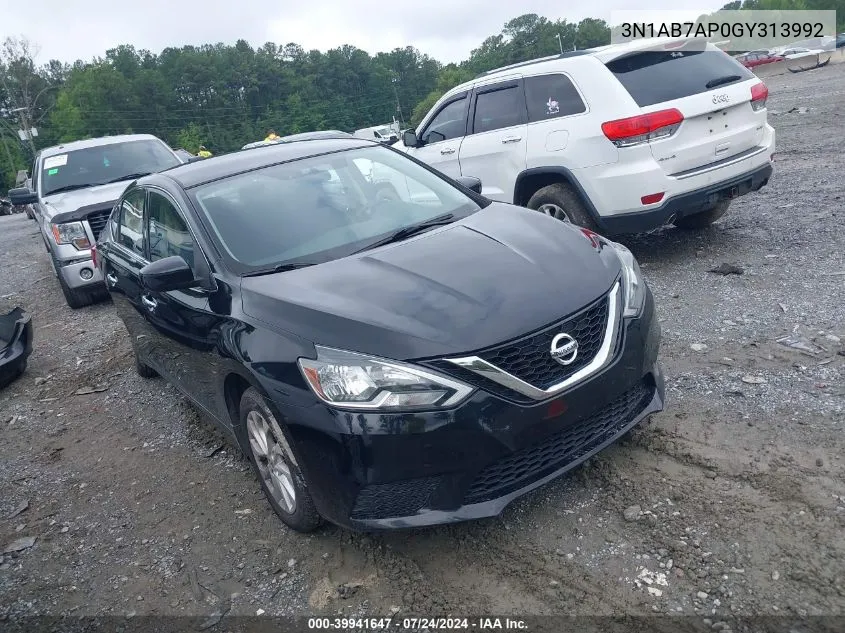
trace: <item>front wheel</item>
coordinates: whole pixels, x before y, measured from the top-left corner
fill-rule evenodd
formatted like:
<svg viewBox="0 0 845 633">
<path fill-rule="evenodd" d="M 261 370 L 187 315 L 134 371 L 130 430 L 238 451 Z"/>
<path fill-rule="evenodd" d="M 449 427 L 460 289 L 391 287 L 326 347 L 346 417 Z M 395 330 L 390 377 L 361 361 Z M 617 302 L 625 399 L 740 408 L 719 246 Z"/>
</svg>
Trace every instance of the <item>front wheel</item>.
<svg viewBox="0 0 845 633">
<path fill-rule="evenodd" d="M 714 207 L 705 211 L 685 216 L 678 218 L 673 222 L 676 227 L 687 230 L 697 230 L 707 228 L 724 215 L 730 205 L 730 201 L 724 201 L 716 204 Z"/>
<path fill-rule="evenodd" d="M 526 206 L 531 209 L 538 211 L 559 220 L 572 223 L 598 232 L 598 228 L 580 197 L 569 184 L 561 183 L 555 183 L 540 189 L 532 195 Z"/>
<path fill-rule="evenodd" d="M 95 301 L 93 294 L 88 290 L 76 289 L 70 287 L 63 278 L 59 265 L 51 255 L 51 262 L 58 279 L 64 297 L 69 307 L 73 309 L 78 309 L 93 304 Z"/>
<path fill-rule="evenodd" d="M 289 435 L 281 427 L 260 393 L 254 388 L 249 388 L 243 394 L 240 404 L 240 427 L 241 443 L 245 448 L 267 499 L 275 512 L 286 525 L 296 531 L 306 533 L 315 530 L 322 522 L 308 490 L 307 484 L 291 448 Z"/>
</svg>

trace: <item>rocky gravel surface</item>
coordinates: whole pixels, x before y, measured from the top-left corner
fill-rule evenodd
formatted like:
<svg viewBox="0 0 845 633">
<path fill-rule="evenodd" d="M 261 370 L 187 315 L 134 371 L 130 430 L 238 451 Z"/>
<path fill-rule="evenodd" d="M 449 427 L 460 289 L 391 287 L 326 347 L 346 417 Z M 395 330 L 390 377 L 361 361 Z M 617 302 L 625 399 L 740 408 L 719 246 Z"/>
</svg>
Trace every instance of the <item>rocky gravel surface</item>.
<svg viewBox="0 0 845 633">
<path fill-rule="evenodd" d="M 33 615 L 197 615 L 208 629 L 221 630 L 233 615 L 377 614 L 620 615 L 693 615 L 707 629 L 731 632 L 735 616 L 845 616 L 845 228 L 845 156 L 842 152 L 845 64 L 806 73 L 770 78 L 770 119 L 778 133 L 776 172 L 768 188 L 737 200 L 716 227 L 693 234 L 669 228 L 624 240 L 637 255 L 656 297 L 664 334 L 662 357 L 667 376 L 667 410 L 574 472 L 515 503 L 498 519 L 431 529 L 372 535 L 349 533 L 328 525 L 309 537 L 291 533 L 272 515 L 245 460 L 173 389 L 160 380 L 145 381 L 134 374 L 126 332 L 109 302 L 74 312 L 65 306 L 33 222 L 21 215 L 0 218 L 0 303 L 22 305 L 34 315 L 35 350 L 25 375 L 0 393 L 0 624 Z"/>
</svg>

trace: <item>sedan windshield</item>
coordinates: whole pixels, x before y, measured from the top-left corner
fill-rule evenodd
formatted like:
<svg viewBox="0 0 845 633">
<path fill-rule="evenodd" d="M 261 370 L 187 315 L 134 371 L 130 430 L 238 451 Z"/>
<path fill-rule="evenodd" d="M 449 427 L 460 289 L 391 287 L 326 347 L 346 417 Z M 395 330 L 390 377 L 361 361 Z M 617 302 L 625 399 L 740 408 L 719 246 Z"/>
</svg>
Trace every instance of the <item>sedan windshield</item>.
<svg viewBox="0 0 845 633">
<path fill-rule="evenodd" d="M 217 239 L 242 272 L 316 264 L 340 258 L 375 246 L 396 233 L 397 240 L 416 231 L 397 232 L 437 219 L 431 226 L 444 224 L 443 216 L 453 221 L 469 215 L 480 208 L 474 200 L 448 182 L 400 154 L 383 147 L 374 146 L 317 156 L 259 169 L 200 186 L 193 193 Z"/>
<path fill-rule="evenodd" d="M 46 195 L 135 178 L 179 165 L 180 161 L 161 141 L 150 139 L 105 144 L 97 146 L 44 157 L 41 163 L 41 195 Z"/>
</svg>

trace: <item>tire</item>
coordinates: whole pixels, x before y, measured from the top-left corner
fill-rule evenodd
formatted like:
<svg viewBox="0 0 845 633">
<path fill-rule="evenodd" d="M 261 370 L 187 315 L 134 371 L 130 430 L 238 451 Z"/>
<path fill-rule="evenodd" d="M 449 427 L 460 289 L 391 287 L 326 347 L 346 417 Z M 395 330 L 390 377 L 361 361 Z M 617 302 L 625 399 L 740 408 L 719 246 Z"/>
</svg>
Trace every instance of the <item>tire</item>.
<svg viewBox="0 0 845 633">
<path fill-rule="evenodd" d="M 308 533 L 316 529 L 323 522 L 308 491 L 307 483 L 292 451 L 290 435 L 277 421 L 262 395 L 252 386 L 244 392 L 240 402 L 238 431 L 242 447 L 247 454 L 266 497 L 273 510 L 286 525 L 297 532 Z M 271 460 L 276 464 L 271 468 Z"/>
<path fill-rule="evenodd" d="M 90 291 L 70 288 L 59 271 L 59 267 L 54 263 L 56 269 L 59 282 L 66 302 L 71 309 L 79 309 L 90 305 L 94 303 L 94 299 Z"/>
<path fill-rule="evenodd" d="M 673 222 L 676 227 L 686 230 L 698 230 L 707 228 L 724 215 L 730 206 L 730 201 L 723 201 L 708 210 L 679 218 Z"/>
<path fill-rule="evenodd" d="M 149 379 L 156 378 L 159 374 L 149 366 L 139 360 L 137 356 L 137 352 L 135 352 L 136 356 L 135 365 L 136 373 L 141 377 L 145 379 Z"/>
<path fill-rule="evenodd" d="M 531 209 L 539 211 L 563 221 L 567 221 L 582 227 L 598 232 L 599 228 L 594 221 L 580 197 L 570 185 L 563 183 L 555 183 L 540 189 L 532 195 L 526 206 Z"/>
</svg>

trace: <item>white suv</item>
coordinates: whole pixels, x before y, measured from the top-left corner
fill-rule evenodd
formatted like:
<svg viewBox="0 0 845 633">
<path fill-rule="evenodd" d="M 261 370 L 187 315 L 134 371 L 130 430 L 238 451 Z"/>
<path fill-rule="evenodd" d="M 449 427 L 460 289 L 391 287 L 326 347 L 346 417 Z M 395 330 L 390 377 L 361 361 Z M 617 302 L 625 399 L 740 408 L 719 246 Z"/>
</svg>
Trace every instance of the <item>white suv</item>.
<svg viewBox="0 0 845 633">
<path fill-rule="evenodd" d="M 671 223 L 683 228 L 704 228 L 724 214 L 732 198 L 760 189 L 770 179 L 776 132 L 767 122 L 767 88 L 755 75 L 715 46 L 691 39 L 644 40 L 567 53 L 491 71 L 449 91 L 435 105 L 416 129 L 403 133 L 404 151 L 452 177 L 469 176 L 481 179 L 485 197 L 524 206 L 609 234 L 637 233 Z"/>
</svg>

